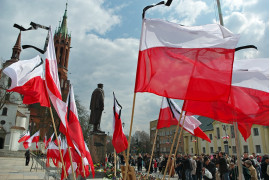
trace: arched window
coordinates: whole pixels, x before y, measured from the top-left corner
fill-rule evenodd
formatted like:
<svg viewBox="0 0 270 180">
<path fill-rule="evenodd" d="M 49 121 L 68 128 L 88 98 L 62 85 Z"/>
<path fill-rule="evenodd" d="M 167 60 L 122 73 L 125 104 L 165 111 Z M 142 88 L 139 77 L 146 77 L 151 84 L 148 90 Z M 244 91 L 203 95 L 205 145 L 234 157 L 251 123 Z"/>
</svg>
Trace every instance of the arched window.
<svg viewBox="0 0 270 180">
<path fill-rule="evenodd" d="M 7 114 L 8 108 L 4 107 L 2 113 L 2 115 L 6 116 Z"/>
</svg>

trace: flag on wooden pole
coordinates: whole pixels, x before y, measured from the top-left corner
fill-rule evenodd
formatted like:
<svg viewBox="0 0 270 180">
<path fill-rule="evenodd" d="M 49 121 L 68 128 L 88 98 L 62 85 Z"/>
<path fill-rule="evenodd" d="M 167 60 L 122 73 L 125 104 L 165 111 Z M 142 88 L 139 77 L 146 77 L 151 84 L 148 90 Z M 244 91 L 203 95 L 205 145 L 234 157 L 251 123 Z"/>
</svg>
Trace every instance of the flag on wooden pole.
<svg viewBox="0 0 270 180">
<path fill-rule="evenodd" d="M 113 130 L 114 130 L 113 134 L 112 143 L 117 153 L 119 153 L 124 151 L 127 149 L 128 145 L 127 139 L 124 133 L 123 134 L 123 130 L 121 118 L 121 113 L 122 107 L 118 102 L 116 98 L 114 92 L 113 94 L 114 98 L 113 113 L 114 114 L 113 119 Z"/>
<path fill-rule="evenodd" d="M 50 104 L 48 94 L 45 85 L 45 81 L 43 77 L 43 65 L 42 67 L 43 61 L 39 56 L 36 56 L 36 57 L 29 60 L 21 60 L 17 62 L 12 64 L 4 69 L 3 72 L 8 76 L 11 78 L 11 85 L 9 89 L 6 91 L 11 92 L 15 92 L 19 93 L 24 96 L 23 101 L 24 104 L 29 104 L 40 103 L 41 106 L 50 107 Z"/>
<path fill-rule="evenodd" d="M 135 92 L 150 92 L 165 97 L 176 99 L 206 101 L 211 101 L 218 100 L 227 102 L 229 97 L 235 48 L 238 42 L 239 36 L 232 33 L 224 27 L 217 24 L 189 27 L 157 19 L 143 19 L 142 31 L 140 45 L 135 88 Z"/>
</svg>

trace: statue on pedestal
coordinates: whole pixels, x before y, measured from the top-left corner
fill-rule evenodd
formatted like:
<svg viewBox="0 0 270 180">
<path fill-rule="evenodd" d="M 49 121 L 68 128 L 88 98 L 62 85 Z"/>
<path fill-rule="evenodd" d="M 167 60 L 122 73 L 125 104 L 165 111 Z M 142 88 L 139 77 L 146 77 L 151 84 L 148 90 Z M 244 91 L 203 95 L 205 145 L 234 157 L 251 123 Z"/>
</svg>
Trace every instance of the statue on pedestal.
<svg viewBox="0 0 270 180">
<path fill-rule="evenodd" d="M 93 125 L 93 129 L 92 133 L 105 133 L 105 132 L 100 130 L 100 126 L 101 120 L 102 112 L 104 109 L 104 95 L 103 84 L 99 83 L 97 88 L 93 91 L 91 98 L 90 104 L 90 108 L 91 112 L 90 117 L 89 124 L 91 124 Z"/>
</svg>

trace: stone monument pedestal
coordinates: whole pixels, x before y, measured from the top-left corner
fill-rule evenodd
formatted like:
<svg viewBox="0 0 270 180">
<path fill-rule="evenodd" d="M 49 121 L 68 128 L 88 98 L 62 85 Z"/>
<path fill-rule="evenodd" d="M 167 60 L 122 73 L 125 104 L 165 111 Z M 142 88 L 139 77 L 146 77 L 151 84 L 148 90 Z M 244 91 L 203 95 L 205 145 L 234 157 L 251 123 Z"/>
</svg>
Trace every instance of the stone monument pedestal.
<svg viewBox="0 0 270 180">
<path fill-rule="evenodd" d="M 89 136 L 89 148 L 94 165 L 96 163 L 101 163 L 105 162 L 105 160 L 107 149 L 107 135 L 104 133 L 94 133 Z"/>
</svg>

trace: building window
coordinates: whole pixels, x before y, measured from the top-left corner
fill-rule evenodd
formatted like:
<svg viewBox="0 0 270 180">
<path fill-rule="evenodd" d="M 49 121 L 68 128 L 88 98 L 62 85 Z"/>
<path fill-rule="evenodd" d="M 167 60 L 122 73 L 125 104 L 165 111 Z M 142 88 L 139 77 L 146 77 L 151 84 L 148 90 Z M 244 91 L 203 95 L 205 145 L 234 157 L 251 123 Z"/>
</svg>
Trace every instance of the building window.
<svg viewBox="0 0 270 180">
<path fill-rule="evenodd" d="M 218 126 L 216 130 L 217 130 L 217 139 L 220 139 L 220 130 Z"/>
<path fill-rule="evenodd" d="M 221 151 L 221 147 L 218 147 L 218 151 L 220 152 Z"/>
<path fill-rule="evenodd" d="M 209 134 L 210 141 L 211 140 L 213 139 L 212 134 Z"/>
<path fill-rule="evenodd" d="M 210 147 L 210 152 L 213 153 L 214 153 L 214 148 L 212 147 Z"/>
<path fill-rule="evenodd" d="M 3 116 L 6 116 L 7 114 L 8 108 L 4 107 L 2 113 Z"/>
<path fill-rule="evenodd" d="M 231 132 L 231 138 L 235 138 L 234 126 L 230 126 Z"/>
<path fill-rule="evenodd" d="M 236 146 L 232 146 L 232 153 L 235 153 L 233 154 L 237 153 L 236 150 Z"/>
<path fill-rule="evenodd" d="M 258 128 L 253 128 L 254 137 L 255 136 L 259 136 L 259 132 Z"/>
<path fill-rule="evenodd" d="M 193 148 L 191 148 L 191 154 L 193 154 Z"/>
<path fill-rule="evenodd" d="M 203 153 L 206 153 L 205 147 L 203 147 Z"/>
<path fill-rule="evenodd" d="M 260 145 L 256 145 L 255 147 L 256 149 L 256 153 L 261 153 L 261 149 Z"/>
<path fill-rule="evenodd" d="M 192 142 L 193 137 L 191 135 L 190 140 Z"/>
<path fill-rule="evenodd" d="M 244 153 L 248 153 L 249 152 L 248 149 L 248 145 L 244 145 L 243 147 L 244 151 Z"/>
</svg>

